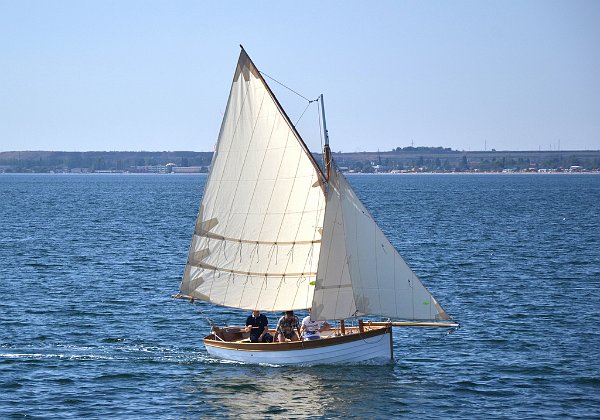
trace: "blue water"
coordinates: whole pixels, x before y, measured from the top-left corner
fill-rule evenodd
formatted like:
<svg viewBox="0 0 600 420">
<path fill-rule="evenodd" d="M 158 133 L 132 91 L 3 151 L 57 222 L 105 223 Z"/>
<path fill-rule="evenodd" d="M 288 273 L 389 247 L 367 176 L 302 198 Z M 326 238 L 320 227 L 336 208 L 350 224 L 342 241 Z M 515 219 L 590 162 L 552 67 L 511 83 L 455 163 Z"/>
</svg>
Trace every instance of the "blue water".
<svg viewBox="0 0 600 420">
<path fill-rule="evenodd" d="M 463 325 L 456 333 L 432 329 L 395 329 L 393 364 L 381 366 L 307 367 L 278 367 L 235 364 L 209 358 L 200 341 L 209 330 L 205 316 L 219 323 L 241 322 L 247 314 L 202 303 L 193 305 L 169 298 L 178 288 L 205 176 L 64 175 L 0 175 L 0 418 L 38 417 L 45 418 L 115 417 L 124 418 L 249 418 L 384 418 L 398 416 L 418 418 L 600 418 L 600 175 L 474 175 L 350 176 L 350 181 L 391 240 L 445 308 Z"/>
</svg>

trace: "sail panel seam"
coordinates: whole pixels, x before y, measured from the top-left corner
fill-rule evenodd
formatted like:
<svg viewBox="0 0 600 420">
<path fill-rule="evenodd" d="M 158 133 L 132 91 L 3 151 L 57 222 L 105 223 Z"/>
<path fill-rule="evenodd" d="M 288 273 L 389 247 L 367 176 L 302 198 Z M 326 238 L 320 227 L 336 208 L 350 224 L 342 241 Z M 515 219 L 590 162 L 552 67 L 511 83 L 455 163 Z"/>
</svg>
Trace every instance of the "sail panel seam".
<svg viewBox="0 0 600 420">
<path fill-rule="evenodd" d="M 283 273 L 253 272 L 249 271 L 235 270 L 227 268 L 218 267 L 207 264 L 201 263 L 195 264 L 191 263 L 188 265 L 198 268 L 226 273 L 251 276 L 256 277 L 311 277 L 316 276 L 317 272 Z"/>
</svg>

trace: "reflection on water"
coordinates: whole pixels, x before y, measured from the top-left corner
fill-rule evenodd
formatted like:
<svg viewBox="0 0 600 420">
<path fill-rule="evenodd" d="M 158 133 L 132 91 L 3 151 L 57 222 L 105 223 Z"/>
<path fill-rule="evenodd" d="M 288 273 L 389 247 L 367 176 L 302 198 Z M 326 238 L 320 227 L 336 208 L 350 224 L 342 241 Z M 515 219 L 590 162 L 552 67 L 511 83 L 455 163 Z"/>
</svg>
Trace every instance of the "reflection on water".
<svg viewBox="0 0 600 420">
<path fill-rule="evenodd" d="M 204 415 L 223 417 L 260 418 L 278 415 L 297 418 L 320 417 L 330 415 L 345 417 L 356 416 L 359 412 L 363 416 L 369 416 L 361 407 L 370 396 L 366 395 L 361 385 L 368 383 L 369 394 L 378 391 L 373 387 L 381 384 L 383 392 L 385 385 L 395 383 L 394 366 L 356 366 L 342 367 L 338 366 L 304 367 L 278 367 L 240 364 L 233 366 L 229 363 L 215 363 L 199 376 L 193 378 L 191 388 L 184 391 L 190 395 L 194 395 L 198 398 L 191 403 L 190 411 L 197 412 L 201 403 Z"/>
</svg>

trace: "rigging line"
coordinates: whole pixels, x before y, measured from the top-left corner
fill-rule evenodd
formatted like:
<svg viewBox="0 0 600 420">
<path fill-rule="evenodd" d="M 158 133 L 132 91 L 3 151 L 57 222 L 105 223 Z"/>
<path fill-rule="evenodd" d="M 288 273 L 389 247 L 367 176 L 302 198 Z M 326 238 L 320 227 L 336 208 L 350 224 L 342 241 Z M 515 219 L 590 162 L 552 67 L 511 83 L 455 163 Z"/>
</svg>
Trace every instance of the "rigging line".
<svg viewBox="0 0 600 420">
<path fill-rule="evenodd" d="M 310 107 L 311 103 L 310 101 L 306 106 L 304 110 L 301 114 L 297 120 L 294 124 L 294 126 L 297 126 L 300 121 L 307 110 Z"/>
<path fill-rule="evenodd" d="M 318 98 L 313 100 L 311 100 L 302 95 L 289 87 L 282 83 L 265 73 L 261 71 L 259 71 L 260 74 L 267 77 L 268 78 L 285 88 L 289 90 L 298 96 L 309 102 L 309 104 L 313 102 L 318 101 Z"/>
</svg>

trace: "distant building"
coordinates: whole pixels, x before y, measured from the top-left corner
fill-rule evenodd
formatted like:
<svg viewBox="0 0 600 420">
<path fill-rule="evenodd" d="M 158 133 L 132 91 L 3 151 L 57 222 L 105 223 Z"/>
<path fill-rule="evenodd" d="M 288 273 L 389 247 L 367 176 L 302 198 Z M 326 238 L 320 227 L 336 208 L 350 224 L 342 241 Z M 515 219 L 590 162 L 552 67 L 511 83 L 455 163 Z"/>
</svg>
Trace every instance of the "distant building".
<svg viewBox="0 0 600 420">
<path fill-rule="evenodd" d="M 375 165 L 372 165 L 374 172 L 379 173 L 385 173 L 389 171 L 389 169 L 384 165 L 379 164 Z"/>
<path fill-rule="evenodd" d="M 201 166 L 195 166 L 181 167 L 173 166 L 172 168 L 172 172 L 175 173 L 204 173 L 208 172 L 208 171 L 207 167 Z"/>
<path fill-rule="evenodd" d="M 166 174 L 167 172 L 167 166 L 165 165 L 146 165 L 142 166 L 136 166 L 131 168 L 129 172 L 142 173 L 149 173 Z"/>
</svg>

